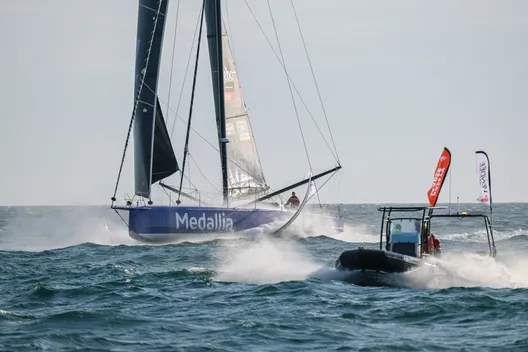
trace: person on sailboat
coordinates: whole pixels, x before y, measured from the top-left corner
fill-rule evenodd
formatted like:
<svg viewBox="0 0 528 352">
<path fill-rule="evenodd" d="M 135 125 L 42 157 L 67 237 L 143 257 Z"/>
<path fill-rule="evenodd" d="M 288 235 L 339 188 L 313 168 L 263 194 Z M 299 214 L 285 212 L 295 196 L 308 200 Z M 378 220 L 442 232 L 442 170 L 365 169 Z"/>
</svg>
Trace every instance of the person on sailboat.
<svg viewBox="0 0 528 352">
<path fill-rule="evenodd" d="M 295 208 L 299 207 L 300 203 L 300 201 L 298 197 L 296 196 L 295 192 L 292 192 L 292 196 L 290 197 L 285 205 L 286 207 L 290 206 L 289 207 Z"/>
</svg>

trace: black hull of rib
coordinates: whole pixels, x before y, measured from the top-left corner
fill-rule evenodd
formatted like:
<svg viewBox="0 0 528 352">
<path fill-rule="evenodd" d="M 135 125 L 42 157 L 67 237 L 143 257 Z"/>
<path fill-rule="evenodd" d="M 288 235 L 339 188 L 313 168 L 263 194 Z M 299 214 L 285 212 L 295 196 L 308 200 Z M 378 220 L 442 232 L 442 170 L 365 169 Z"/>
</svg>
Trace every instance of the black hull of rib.
<svg viewBox="0 0 528 352">
<path fill-rule="evenodd" d="M 378 287 L 408 288 L 412 287 L 412 283 L 408 283 L 406 279 L 399 275 L 403 275 L 400 273 L 393 273 L 379 272 L 368 270 L 363 271 L 359 270 L 349 270 L 351 271 L 346 271 L 346 275 L 340 278 L 341 281 L 352 284 L 357 286 Z"/>
<path fill-rule="evenodd" d="M 350 250 L 343 252 L 337 260 L 336 265 L 336 270 L 350 270 L 371 271 L 381 273 L 402 273 L 416 268 L 421 265 L 421 259 L 413 257 L 383 250 L 367 249 L 359 248 L 361 249 Z"/>
</svg>

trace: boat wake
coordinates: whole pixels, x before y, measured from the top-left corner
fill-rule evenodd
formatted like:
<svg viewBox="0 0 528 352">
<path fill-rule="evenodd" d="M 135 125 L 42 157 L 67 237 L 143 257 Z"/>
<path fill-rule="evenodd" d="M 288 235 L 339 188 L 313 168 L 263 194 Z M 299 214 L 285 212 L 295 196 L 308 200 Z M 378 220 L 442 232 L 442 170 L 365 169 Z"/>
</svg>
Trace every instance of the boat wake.
<svg viewBox="0 0 528 352">
<path fill-rule="evenodd" d="M 507 288 L 511 289 L 528 288 L 528 278 L 525 271 L 528 266 L 528 258 L 519 254 L 511 255 L 506 255 L 502 258 L 492 258 L 488 256 L 471 253 L 458 252 L 444 255 L 442 259 L 431 258 L 429 262 L 437 267 L 422 267 L 405 273 L 377 274 L 378 286 L 387 286 L 399 288 L 411 288 L 436 289 L 486 287 L 486 288 L 501 289 Z M 326 267 L 318 270 L 310 275 L 325 281 L 331 280 L 355 283 L 362 280 L 360 271 L 341 271 Z M 374 280 L 369 277 L 369 281 Z"/>
<path fill-rule="evenodd" d="M 228 241 L 218 248 L 217 255 L 217 268 L 214 280 L 221 282 L 234 282 L 254 284 L 269 284 L 287 281 L 300 280 L 308 278 L 310 274 L 321 268 L 323 264 L 319 264 L 312 260 L 310 255 L 297 246 L 292 242 L 263 235 L 260 239 L 253 241 Z"/>
<path fill-rule="evenodd" d="M 422 268 L 405 274 L 405 281 L 413 286 L 416 286 L 435 289 L 441 289 L 455 287 L 471 287 L 506 288 L 528 288 L 528 278 L 526 275 L 526 267 L 528 267 L 528 258 L 519 253 L 511 252 L 509 253 L 503 252 L 494 259 L 488 256 L 471 253 L 457 252 L 459 253 L 447 253 L 440 259 L 432 259 L 433 263 L 438 265 L 438 269 L 432 274 L 427 268 Z"/>
<path fill-rule="evenodd" d="M 301 216 L 284 231 L 281 233 L 281 237 L 286 238 L 305 238 L 320 237 L 322 236 L 345 242 L 358 243 L 375 243 L 379 241 L 379 236 L 368 232 L 367 226 L 356 226 L 351 224 L 345 220 L 344 230 L 338 233 L 334 229 L 332 222 L 332 218 L 312 217 L 303 214 L 303 216 Z M 265 232 L 270 233 L 267 229 Z"/>
<path fill-rule="evenodd" d="M 88 243 L 103 245 L 132 245 L 137 243 L 128 236 L 128 232 L 122 227 L 111 225 L 112 233 L 108 229 L 108 224 L 104 220 L 99 209 L 67 207 L 63 208 L 55 208 L 48 209 L 39 209 L 33 213 L 26 212 L 16 214 L 5 227 L 0 242 L 1 248 L 5 250 L 37 252 L 58 249 Z"/>
</svg>

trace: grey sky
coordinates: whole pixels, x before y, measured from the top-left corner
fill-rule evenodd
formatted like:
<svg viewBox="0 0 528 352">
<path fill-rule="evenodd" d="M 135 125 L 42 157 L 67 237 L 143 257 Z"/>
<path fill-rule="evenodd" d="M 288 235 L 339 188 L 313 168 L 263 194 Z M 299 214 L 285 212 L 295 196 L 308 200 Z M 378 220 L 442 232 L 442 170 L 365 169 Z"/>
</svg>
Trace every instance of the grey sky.
<svg viewBox="0 0 528 352">
<path fill-rule="evenodd" d="M 336 183 L 322 191 L 322 200 L 330 202 L 425 202 L 436 164 L 444 145 L 452 151 L 452 195 L 470 203 L 478 197 L 474 150 L 486 150 L 491 160 L 493 196 L 495 201 L 526 201 L 525 183 L 528 122 L 526 118 L 528 82 L 528 1 L 402 1 L 296 0 L 296 7 L 343 165 Z M 132 108 L 137 0 L 46 0 L 4 0 L 0 14 L 1 65 L 2 69 L 0 121 L 1 204 L 107 204 L 112 194 Z M 242 0 L 229 0 L 228 5 L 236 62 L 266 178 L 275 189 L 302 178 L 308 169 L 284 73 Z M 289 1 L 273 0 L 272 4 L 287 67 L 321 127 L 326 130 Z M 175 110 L 201 1 L 181 0 L 170 107 Z M 206 45 L 204 40 L 196 100 L 195 128 L 216 146 L 211 87 Z M 220 187 L 219 158 L 211 148 L 193 134 L 190 150 L 200 167 L 216 187 Z M 319 171 L 335 164 L 306 113 L 300 109 L 314 168 Z M 177 0 L 171 0 L 163 56 L 159 98 L 167 101 Z M 263 0 L 247 0 L 270 38 L 274 35 L 266 5 Z M 118 195 L 121 200 L 124 192 L 133 193 L 132 152 L 130 148 Z M 176 122 L 173 142 L 180 163 L 185 125 Z M 188 79 L 178 114 L 187 117 L 190 83 Z M 193 164 L 190 175 L 197 186 L 212 191 Z M 447 181 L 440 201 L 449 199 Z M 174 118 L 170 115 L 169 132 Z"/>
</svg>

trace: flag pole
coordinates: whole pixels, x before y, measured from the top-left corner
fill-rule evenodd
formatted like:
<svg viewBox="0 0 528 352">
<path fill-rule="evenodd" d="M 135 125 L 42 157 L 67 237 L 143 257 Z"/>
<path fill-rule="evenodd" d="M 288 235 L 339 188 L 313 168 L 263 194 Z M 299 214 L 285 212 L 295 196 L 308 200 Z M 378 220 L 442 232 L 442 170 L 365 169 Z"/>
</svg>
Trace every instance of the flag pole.
<svg viewBox="0 0 528 352">
<path fill-rule="evenodd" d="M 490 163 L 489 158 L 486 152 L 480 150 L 476 151 L 477 159 L 477 174 L 479 178 L 479 182 L 481 187 L 481 195 L 478 199 L 488 202 L 489 206 L 490 214 L 490 226 L 493 227 L 493 214 L 492 195 Z M 486 159 L 484 160 L 479 161 L 479 154 Z"/>
<path fill-rule="evenodd" d="M 452 191 L 451 193 L 452 187 L 452 172 L 451 170 L 447 171 L 449 172 L 449 215 L 451 215 L 451 199 Z"/>
<path fill-rule="evenodd" d="M 491 177 L 491 170 L 489 158 L 487 154 L 488 153 L 484 153 L 485 157 L 486 156 L 488 167 L 488 172 L 489 192 L 489 203 L 491 223 L 490 225 L 493 229 L 493 216 L 492 197 Z"/>
</svg>

